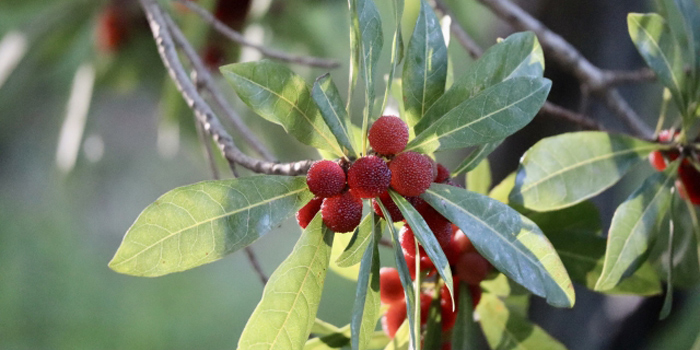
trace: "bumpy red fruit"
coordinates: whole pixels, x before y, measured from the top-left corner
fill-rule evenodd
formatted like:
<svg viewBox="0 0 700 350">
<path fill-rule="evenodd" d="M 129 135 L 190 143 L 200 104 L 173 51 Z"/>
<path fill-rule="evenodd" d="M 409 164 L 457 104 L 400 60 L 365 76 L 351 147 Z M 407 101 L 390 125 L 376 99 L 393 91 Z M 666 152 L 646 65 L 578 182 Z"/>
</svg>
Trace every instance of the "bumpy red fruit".
<svg viewBox="0 0 700 350">
<path fill-rule="evenodd" d="M 361 199 L 354 197 L 349 191 L 342 194 L 324 199 L 322 204 L 321 211 L 323 220 L 327 227 L 333 231 L 338 233 L 349 232 L 355 229 L 360 223 L 362 216 L 362 203 Z"/>
<path fill-rule="evenodd" d="M 305 229 L 320 209 L 324 199 L 316 197 L 310 201 L 296 213 L 296 219 L 299 225 L 303 229 Z"/>
<path fill-rule="evenodd" d="M 392 304 L 392 303 L 404 300 L 404 293 L 398 270 L 394 268 L 384 267 L 380 269 L 380 299 L 383 304 Z"/>
<path fill-rule="evenodd" d="M 393 222 L 403 221 L 403 215 L 397 205 L 393 201 L 387 191 L 380 195 L 379 197 L 382 203 L 387 210 L 391 216 Z M 382 218 L 384 218 L 384 214 L 381 209 L 380 205 L 376 202 L 376 198 L 372 200 L 374 212 Z"/>
<path fill-rule="evenodd" d="M 461 255 L 455 267 L 458 276 L 460 280 L 470 285 L 477 285 L 483 281 L 486 278 L 492 267 L 488 261 L 476 252 L 467 252 Z"/>
<path fill-rule="evenodd" d="M 399 233 L 399 240 L 405 257 L 409 255 L 412 259 L 412 261 L 408 263 L 408 258 L 406 259 L 410 270 L 413 270 L 412 274 L 415 274 L 415 240 L 413 232 L 408 225 L 404 225 Z M 433 262 L 428 256 L 423 247 L 419 245 L 420 267 L 422 271 L 427 271 L 435 269 Z"/>
<path fill-rule="evenodd" d="M 381 320 L 382 328 L 389 338 L 394 338 L 396 332 L 406 318 L 407 314 L 406 309 L 407 311 L 406 303 L 403 301 L 399 301 L 390 305 L 385 314 Z"/>
<path fill-rule="evenodd" d="M 382 158 L 375 156 L 368 156 L 356 160 L 348 170 L 348 185 L 355 196 L 362 198 L 373 198 L 378 196 L 387 191 L 391 181 L 391 172 L 388 165 Z"/>
<path fill-rule="evenodd" d="M 683 190 L 682 197 L 689 199 L 692 203 L 696 205 L 700 205 L 700 172 L 691 164 L 685 159 L 678 169 L 679 178 L 683 184 Z"/>
<path fill-rule="evenodd" d="M 389 169 L 391 169 L 391 187 L 404 196 L 409 196 L 413 197 L 421 194 L 427 190 L 435 177 L 433 174 L 432 165 L 428 159 L 420 153 L 412 152 L 405 152 L 396 156 L 389 164 Z"/>
<path fill-rule="evenodd" d="M 443 165 L 439 163 L 437 163 L 437 175 L 434 180 L 434 182 L 438 183 L 442 183 L 448 180 L 450 176 L 450 171 Z"/>
<path fill-rule="evenodd" d="M 342 168 L 335 162 L 327 160 L 322 160 L 312 164 L 307 173 L 307 184 L 311 192 L 318 197 L 326 198 L 338 195 L 342 192 L 345 187 L 346 181 L 346 175 Z"/>
<path fill-rule="evenodd" d="M 408 128 L 405 122 L 396 116 L 383 116 L 376 120 L 369 130 L 368 137 L 370 145 L 378 154 L 385 155 L 393 155 L 403 151 L 407 144 L 409 136 Z"/>
</svg>

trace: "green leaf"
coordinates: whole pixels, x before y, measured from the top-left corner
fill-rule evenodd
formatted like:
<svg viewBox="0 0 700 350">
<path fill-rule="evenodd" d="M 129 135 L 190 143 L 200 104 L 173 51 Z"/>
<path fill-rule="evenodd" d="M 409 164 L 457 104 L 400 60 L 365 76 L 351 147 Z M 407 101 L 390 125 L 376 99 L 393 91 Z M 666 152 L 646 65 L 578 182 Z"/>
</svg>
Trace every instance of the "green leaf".
<svg viewBox="0 0 700 350">
<path fill-rule="evenodd" d="M 693 0 L 663 0 L 658 2 L 665 15 L 669 29 L 675 40 L 676 45 L 682 53 L 685 65 L 694 69 L 698 63 L 695 56 L 700 48 L 697 46 L 700 33 L 698 26 L 700 21 L 698 8 Z"/>
<path fill-rule="evenodd" d="M 323 335 L 322 337 L 318 337 L 310 339 L 304 344 L 303 350 L 324 350 L 341 349 L 348 346 L 350 343 L 350 326 L 348 325 L 339 329 L 335 332 Z"/>
<path fill-rule="evenodd" d="M 545 332 L 542 328 L 532 323 L 520 314 L 511 312 L 499 298 L 493 295 L 485 293 L 476 309 L 481 318 L 481 325 L 487 340 L 491 348 L 495 350 L 517 349 L 522 350 L 566 350 L 565 346 Z"/>
<path fill-rule="evenodd" d="M 480 254 L 490 261 L 495 268 L 536 295 L 546 298 L 549 304 L 559 307 L 572 307 L 575 299 L 573 287 L 566 271 L 554 248 L 541 231 L 533 222 L 505 204 L 485 196 L 456 187 L 434 183 L 421 197 L 435 209 L 457 226 L 466 234 Z"/>
<path fill-rule="evenodd" d="M 503 274 L 499 273 L 494 277 L 493 277 L 481 282 L 480 286 L 485 293 L 489 293 L 494 295 L 500 297 L 510 311 L 522 315 L 523 317 L 527 317 L 530 305 L 531 293 L 526 289 L 520 285 L 514 282 Z"/>
<path fill-rule="evenodd" d="M 404 46 L 402 32 L 402 19 L 404 8 L 404 0 L 392 0 L 392 6 L 394 11 L 395 28 L 392 43 L 392 48 L 390 62 L 391 67 L 389 71 L 386 87 L 383 103 L 380 111 L 384 111 L 388 102 L 389 97 L 393 88 L 394 78 L 398 64 L 403 60 L 404 52 Z M 401 117 L 405 115 L 404 113 L 400 113 Z"/>
<path fill-rule="evenodd" d="M 376 229 L 376 226 L 372 226 L 375 228 L 372 233 L 372 244 L 366 248 L 362 258 L 353 309 L 351 325 L 352 334 L 351 341 L 353 350 L 362 350 L 367 349 L 367 346 L 376 327 L 377 321 L 380 316 L 379 311 L 381 303 L 380 300 L 379 272 L 380 264 L 378 247 L 378 243 L 381 237 L 381 230 Z M 379 222 L 378 217 L 372 212 L 368 215 L 372 222 Z"/>
<path fill-rule="evenodd" d="M 459 296 L 458 307 L 456 321 L 453 329 L 458 330 L 452 332 L 452 350 L 470 350 L 475 349 L 475 345 L 478 341 L 478 332 L 477 324 L 474 320 L 473 312 L 474 312 L 472 296 L 467 284 L 461 282 L 459 285 L 460 290 L 458 294 Z"/>
<path fill-rule="evenodd" d="M 650 152 L 665 147 L 661 145 L 643 141 L 627 136 L 594 131 L 567 133 L 541 140 L 528 150 L 521 160 L 515 186 L 510 196 L 510 202 L 538 211 L 549 211 L 568 207 L 594 196 L 616 183 L 632 166 L 645 159 Z"/>
<path fill-rule="evenodd" d="M 350 119 L 338 91 L 329 74 L 328 73 L 319 77 L 315 82 L 312 91 L 312 97 L 318 107 L 325 122 L 328 126 L 338 142 L 350 156 L 357 156 L 352 144 L 351 130 L 349 127 Z"/>
<path fill-rule="evenodd" d="M 447 49 L 440 24 L 432 9 L 425 0 L 421 0 L 420 12 L 407 48 L 407 59 L 404 64 L 402 77 L 403 87 L 404 104 L 407 115 L 405 119 L 410 127 L 418 123 L 430 106 L 444 93 L 447 73 Z"/>
<path fill-rule="evenodd" d="M 436 238 L 432 231 L 419 213 L 405 198 L 390 188 L 389 192 L 392 199 L 398 207 L 403 215 L 407 223 L 411 228 L 415 237 L 423 248 L 435 267 L 438 273 L 445 283 L 450 293 L 453 303 L 454 301 L 454 287 L 452 278 L 452 274 L 449 263 Z"/>
<path fill-rule="evenodd" d="M 332 153 L 338 156 L 343 156 L 343 151 L 322 116 L 312 98 L 309 88 L 304 80 L 285 66 L 266 60 L 261 61 L 230 64 L 220 68 L 223 75 L 231 84 L 241 100 L 260 116 L 283 127 L 285 131 L 303 143 Z"/>
<path fill-rule="evenodd" d="M 302 349 L 313 327 L 330 259 L 331 249 L 334 233 L 323 225 L 321 215 L 317 215 L 304 231 L 290 255 L 279 266 L 271 276 L 263 292 L 262 298 L 247 323 L 239 340 L 238 349 Z"/>
<path fill-rule="evenodd" d="M 667 270 L 666 283 L 666 290 L 663 304 L 660 312 L 659 319 L 664 320 L 670 315 L 673 302 L 673 269 L 671 268 Z M 668 266 L 672 266 L 674 262 L 674 241 L 675 227 L 674 223 L 675 217 L 673 209 L 673 201 L 674 197 L 672 196 L 670 205 L 669 206 L 669 213 L 670 221 L 669 219 L 668 252 Z"/>
<path fill-rule="evenodd" d="M 632 274 L 647 258 L 656 234 L 659 230 L 659 225 L 669 208 L 672 195 L 671 189 L 676 178 L 675 173 L 678 164 L 674 163 L 664 173 L 657 173 L 651 176 L 616 209 L 608 235 L 603 271 L 595 286 L 595 290 L 604 291 L 615 287 L 626 277 Z"/>
<path fill-rule="evenodd" d="M 534 33 L 530 32 L 514 33 L 504 40 L 489 48 L 477 62 L 469 66 L 460 79 L 441 97 L 428 110 L 422 120 L 415 127 L 417 134 L 421 133 L 436 121 L 457 107 L 465 101 L 473 97 L 485 89 L 504 81 L 517 77 L 529 76 L 534 77 L 542 77 L 544 69 L 544 56 L 540 45 Z"/>
<path fill-rule="evenodd" d="M 682 54 L 680 47 L 675 41 L 669 28 L 664 18 L 656 14 L 646 14 L 630 13 L 628 16 L 628 28 L 630 36 L 637 49 L 649 67 L 655 72 L 661 83 L 667 87 L 671 91 L 675 101 L 681 111 L 685 111 L 685 100 L 684 96 L 685 78 Z"/>
<path fill-rule="evenodd" d="M 515 185 L 516 177 L 516 172 L 511 173 L 497 185 L 489 192 L 489 197 L 497 200 L 505 204 L 509 204 L 509 195 Z"/>
<path fill-rule="evenodd" d="M 340 267 L 349 267 L 358 264 L 362 259 L 367 246 L 369 245 L 372 240 L 372 234 L 373 226 L 381 232 L 382 222 L 375 219 L 374 226 L 372 223 L 371 215 L 367 215 L 362 221 L 359 226 L 355 231 L 349 243 L 343 252 L 336 261 L 336 264 Z"/>
<path fill-rule="evenodd" d="M 442 150 L 462 148 L 501 140 L 519 130 L 531 121 L 544 103 L 551 87 L 551 82 L 546 79 L 530 77 L 516 77 L 500 83 L 486 89 L 470 99 L 463 102 L 436 121 L 410 141 L 406 149 L 426 153 L 431 153 Z"/>
<path fill-rule="evenodd" d="M 247 246 L 294 214 L 313 197 L 306 186 L 305 177 L 267 176 L 253 176 L 237 179 L 201 182 L 172 190 L 162 196 L 142 212 L 127 232 L 109 267 L 117 272 L 130 275 L 153 277 L 186 270 L 215 261 L 237 250 Z"/>
<path fill-rule="evenodd" d="M 466 179 L 466 188 L 471 191 L 485 195 L 488 194 L 492 182 L 491 175 L 490 165 L 488 159 L 483 159 L 476 168 L 467 174 Z"/>
<path fill-rule="evenodd" d="M 345 250 L 350 244 L 354 235 L 346 234 L 340 234 L 334 236 L 333 248 L 331 254 L 330 270 L 337 275 L 351 281 L 356 282 L 359 276 L 360 265 L 357 264 L 346 267 L 341 267 L 336 263 Z"/>
<path fill-rule="evenodd" d="M 412 349 L 411 345 L 409 341 L 409 324 L 405 322 L 399 327 L 396 333 L 394 338 L 390 340 L 390 341 L 384 349 L 385 350 L 407 350 Z"/>
<path fill-rule="evenodd" d="M 337 327 L 329 323 L 318 318 L 316 318 L 312 327 L 311 332 L 313 334 L 322 336 L 341 332 L 340 328 Z"/>
<path fill-rule="evenodd" d="M 536 223 L 554 246 L 570 276 L 573 281 L 583 284 L 589 289 L 593 289 L 602 272 L 605 252 L 606 240 L 599 235 L 602 231 L 598 210 L 590 201 L 584 201 L 572 207 L 552 212 L 527 214 Z M 646 296 L 660 294 L 662 290 L 660 280 L 650 264 L 645 263 L 632 276 L 622 281 L 617 287 L 605 292 L 609 294 L 630 294 Z"/>
<path fill-rule="evenodd" d="M 478 166 L 482 160 L 487 158 L 489 154 L 493 152 L 503 141 L 497 141 L 495 142 L 487 143 L 479 146 L 468 155 L 460 165 L 459 164 L 450 176 L 455 177 L 462 173 L 466 173 L 472 170 Z"/>
<path fill-rule="evenodd" d="M 440 349 L 442 344 L 442 318 L 440 300 L 440 293 L 439 289 L 436 289 L 436 295 L 432 299 L 431 304 L 428 310 L 427 323 L 425 326 L 425 335 L 423 339 L 423 343 L 420 349 Z"/>
</svg>

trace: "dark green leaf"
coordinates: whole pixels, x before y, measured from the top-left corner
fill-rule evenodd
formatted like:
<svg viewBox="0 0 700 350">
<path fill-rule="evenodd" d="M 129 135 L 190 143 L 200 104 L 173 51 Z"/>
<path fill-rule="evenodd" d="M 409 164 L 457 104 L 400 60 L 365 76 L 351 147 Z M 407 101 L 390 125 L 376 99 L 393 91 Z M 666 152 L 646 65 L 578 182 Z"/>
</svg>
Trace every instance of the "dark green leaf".
<svg viewBox="0 0 700 350">
<path fill-rule="evenodd" d="M 367 246 L 369 245 L 372 240 L 372 232 L 373 228 L 371 215 L 367 215 L 360 224 L 346 248 L 336 261 L 336 264 L 340 267 L 349 267 L 360 263 Z M 374 227 L 381 232 L 382 221 L 375 219 Z"/>
<path fill-rule="evenodd" d="M 544 103 L 552 83 L 546 79 L 530 77 L 516 77 L 500 83 L 486 89 L 470 99 L 463 102 L 426 128 L 409 143 L 406 149 L 426 153 L 430 153 L 441 150 L 460 148 L 492 142 L 499 141 L 510 135 L 528 124 L 534 117 Z"/>
<path fill-rule="evenodd" d="M 557 251 L 572 280 L 593 289 L 603 270 L 606 240 L 600 236 L 602 230 L 598 210 L 590 201 L 584 201 L 572 207 L 552 212 L 527 214 L 529 218 L 535 222 L 545 234 Z M 644 264 L 632 276 L 622 281 L 617 287 L 605 292 L 611 294 L 656 295 L 662 292 L 660 279 L 653 269 L 650 264 Z"/>
<path fill-rule="evenodd" d="M 238 350 L 253 349 L 302 349 L 313 327 L 329 263 L 334 232 L 323 225 L 321 215 L 317 215 L 304 231 L 290 255 L 279 266 L 270 278 L 264 289 L 262 298 L 247 323 L 239 340 Z"/>
<path fill-rule="evenodd" d="M 379 270 L 380 266 L 378 244 L 381 237 L 381 231 L 375 226 L 371 235 L 373 243 L 366 248 L 362 258 L 358 280 L 352 317 L 351 326 L 352 333 L 351 340 L 353 350 L 362 350 L 366 349 L 374 331 L 379 317 L 380 301 Z M 378 218 L 372 211 L 369 215 L 371 222 L 379 222 Z"/>
<path fill-rule="evenodd" d="M 416 134 L 419 134 L 443 116 L 480 92 L 489 87 L 512 78 L 525 76 L 542 77 L 544 69 L 544 56 L 540 45 L 535 35 L 531 32 L 514 33 L 504 40 L 489 48 L 475 64 L 470 65 L 459 80 L 441 97 L 428 110 L 420 123 L 415 126 Z"/>
<path fill-rule="evenodd" d="M 266 60 L 262 61 L 230 64 L 220 68 L 223 75 L 232 85 L 241 100 L 260 116 L 272 122 L 280 125 L 291 135 L 303 143 L 314 147 L 328 151 L 338 156 L 343 156 L 343 151 L 322 116 L 312 98 L 309 88 L 304 80 L 285 66 Z"/>
<path fill-rule="evenodd" d="M 669 268 L 667 274 L 666 283 L 666 291 L 663 305 L 659 317 L 660 320 L 664 320 L 670 315 L 673 302 L 673 269 Z M 674 222 L 675 216 L 673 210 L 673 198 L 672 196 L 669 211 L 670 220 L 669 221 L 668 266 L 672 266 L 674 262 Z"/>
<path fill-rule="evenodd" d="M 684 64 L 689 68 L 696 66 L 696 55 L 700 48 L 696 47 L 699 38 L 697 38 L 700 34 L 697 29 L 699 18 L 698 8 L 693 0 L 662 0 L 658 2 L 665 15 L 668 26 L 678 48 L 682 52 Z"/>
<path fill-rule="evenodd" d="M 294 214 L 313 197 L 306 186 L 305 177 L 265 176 L 254 176 L 238 179 L 201 182 L 171 190 L 146 208 L 127 232 L 121 245 L 109 265 L 116 272 L 132 275 L 153 277 L 190 269 L 219 259 L 250 244 Z"/>
<path fill-rule="evenodd" d="M 458 294 L 459 296 L 457 318 L 453 329 L 457 330 L 452 332 L 452 350 L 469 350 L 476 349 L 475 343 L 477 343 L 478 333 L 477 323 L 474 320 L 473 312 L 474 312 L 472 295 L 466 283 L 460 283 L 459 286 L 460 290 Z"/>
<path fill-rule="evenodd" d="M 456 168 L 452 173 L 451 176 L 454 177 L 462 173 L 465 173 L 470 171 L 477 167 L 483 159 L 486 159 L 490 153 L 494 151 L 503 141 L 497 141 L 495 142 L 487 143 L 479 146 L 469 154 L 469 156 L 459 165 Z"/>
<path fill-rule="evenodd" d="M 666 172 L 653 174 L 616 209 L 608 235 L 604 266 L 602 273 L 594 289 L 602 291 L 614 288 L 621 281 L 633 273 L 647 259 L 650 247 L 652 246 L 661 221 L 668 211 L 672 195 L 671 190 L 674 184 L 677 162 L 674 166 L 669 166 Z"/>
<path fill-rule="evenodd" d="M 594 196 L 616 183 L 633 165 L 645 159 L 650 152 L 662 148 L 662 145 L 643 141 L 627 136 L 593 131 L 561 134 L 541 140 L 526 152 L 522 159 L 513 191 L 510 196 L 510 202 L 538 211 L 549 211 L 568 207 Z"/>
<path fill-rule="evenodd" d="M 403 215 L 407 223 L 411 228 L 415 237 L 423 248 L 435 267 L 438 273 L 445 283 L 449 290 L 454 303 L 454 287 L 452 278 L 452 274 L 449 263 L 436 238 L 432 231 L 417 210 L 402 196 L 390 188 L 389 192 L 392 199 L 398 207 Z"/>
<path fill-rule="evenodd" d="M 453 186 L 433 184 L 421 197 L 440 213 L 460 228 L 469 238 L 477 250 L 497 269 L 538 296 L 546 298 L 549 304 L 560 307 L 572 307 L 575 299 L 573 287 L 566 271 L 554 248 L 541 231 L 534 223 L 508 206 L 491 198 Z"/>
<path fill-rule="evenodd" d="M 314 84 L 312 92 L 312 97 L 316 103 L 320 111 L 323 118 L 338 142 L 347 152 L 351 157 L 356 155 L 352 142 L 351 129 L 348 127 L 351 122 L 336 86 L 333 82 L 329 74 L 325 74 L 317 79 Z"/>
<path fill-rule="evenodd" d="M 407 48 L 407 59 L 404 64 L 402 78 L 403 86 L 404 106 L 407 114 L 405 118 L 409 126 L 417 124 L 431 105 L 444 93 L 447 70 L 447 49 L 440 24 L 432 9 L 425 0 L 421 0 L 420 12 L 411 38 Z"/>
<path fill-rule="evenodd" d="M 486 195 L 489 191 L 492 182 L 490 166 L 488 159 L 483 159 L 476 168 L 467 174 L 466 179 L 466 188 L 471 191 Z"/>
<path fill-rule="evenodd" d="M 436 289 L 437 295 L 433 297 L 428 312 L 427 319 L 427 323 L 425 327 L 425 334 L 421 348 L 422 349 L 440 349 L 442 344 L 442 318 L 440 300 L 440 294 L 439 289 Z"/>
<path fill-rule="evenodd" d="M 491 348 L 495 350 L 517 349 L 522 350 L 565 350 L 566 347 L 548 334 L 538 326 L 533 324 L 523 316 L 516 313 L 511 312 L 499 298 L 491 294 L 485 293 L 477 307 L 477 311 L 481 317 L 481 325 L 487 340 Z"/>
<path fill-rule="evenodd" d="M 382 105 L 381 111 L 385 110 L 389 97 L 393 88 L 394 77 L 398 64 L 402 61 L 404 53 L 404 47 L 402 33 L 402 19 L 404 8 L 404 0 L 393 0 L 392 5 L 394 12 L 395 28 L 392 43 L 392 50 L 390 62 L 391 67 L 389 71 L 386 87 L 384 98 Z M 400 116 L 404 117 L 405 113 L 400 113 Z"/>
</svg>

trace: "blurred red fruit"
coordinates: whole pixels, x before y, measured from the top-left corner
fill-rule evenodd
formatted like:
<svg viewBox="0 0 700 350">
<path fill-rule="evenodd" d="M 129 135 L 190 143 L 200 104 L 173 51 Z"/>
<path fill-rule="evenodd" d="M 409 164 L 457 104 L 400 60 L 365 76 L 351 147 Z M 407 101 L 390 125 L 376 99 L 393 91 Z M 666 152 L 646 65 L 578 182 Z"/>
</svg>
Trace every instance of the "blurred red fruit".
<svg viewBox="0 0 700 350">
<path fill-rule="evenodd" d="M 450 176 L 450 171 L 443 165 L 439 163 L 437 165 L 437 175 L 434 180 L 434 182 L 438 183 L 442 183 L 448 180 Z"/>
<path fill-rule="evenodd" d="M 678 172 L 679 178 L 683 185 L 683 194 L 679 188 L 679 193 L 684 199 L 688 199 L 695 205 L 700 205 L 700 172 L 691 164 L 685 159 L 680 166 Z"/>
<path fill-rule="evenodd" d="M 401 325 L 407 317 L 407 311 L 406 302 L 402 301 L 394 303 L 390 305 L 385 314 L 381 320 L 382 328 L 389 338 L 394 338 L 396 332 Z"/>
<path fill-rule="evenodd" d="M 399 275 L 398 269 L 384 267 L 380 269 L 380 298 L 382 303 L 387 304 L 392 304 L 392 303 L 404 300 L 404 292 Z"/>
<path fill-rule="evenodd" d="M 298 223 L 301 228 L 305 229 L 320 209 L 324 199 L 316 197 L 318 198 L 314 198 L 298 211 L 295 216 Z"/>
<path fill-rule="evenodd" d="M 486 278 L 492 267 L 488 261 L 477 252 L 466 252 L 460 256 L 455 267 L 458 276 L 460 280 L 470 285 L 477 285 L 483 281 Z"/>
<path fill-rule="evenodd" d="M 389 194 L 387 190 L 379 196 L 380 200 L 391 216 L 393 222 L 398 222 L 404 219 L 402 214 L 398 206 L 394 203 Z M 376 199 L 372 200 L 374 210 L 376 214 L 383 218 L 385 218 L 383 213 L 380 207 L 376 201 Z"/>
<path fill-rule="evenodd" d="M 116 4 L 110 4 L 101 11 L 98 18 L 96 31 L 97 47 L 99 51 L 106 53 L 114 53 L 122 46 L 126 39 L 127 33 L 127 22 L 122 12 Z"/>
</svg>

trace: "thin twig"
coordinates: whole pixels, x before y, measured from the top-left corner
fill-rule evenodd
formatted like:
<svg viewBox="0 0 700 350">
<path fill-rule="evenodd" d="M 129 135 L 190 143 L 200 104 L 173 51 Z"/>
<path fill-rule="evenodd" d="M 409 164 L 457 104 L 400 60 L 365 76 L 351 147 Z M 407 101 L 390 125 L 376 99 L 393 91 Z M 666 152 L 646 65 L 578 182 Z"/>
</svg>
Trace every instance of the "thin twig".
<svg viewBox="0 0 700 350">
<path fill-rule="evenodd" d="M 233 42 L 256 49 L 264 56 L 283 61 L 298 64 L 329 69 L 341 66 L 337 61 L 328 59 L 315 57 L 294 55 L 278 50 L 268 48 L 250 41 L 241 34 L 216 18 L 207 10 L 191 1 L 183 0 L 175 0 L 179 3 L 185 6 L 200 17 L 217 31 Z"/>
<path fill-rule="evenodd" d="M 167 70 L 190 109 L 194 111 L 195 116 L 202 125 L 204 129 L 213 139 L 229 164 L 238 164 L 254 172 L 259 173 L 285 175 L 296 175 L 305 174 L 313 161 L 307 160 L 290 163 L 276 163 L 253 158 L 240 151 L 229 134 L 223 127 L 211 108 L 198 93 L 196 87 L 188 77 L 177 54 L 173 40 L 167 26 L 163 11 L 155 0 L 139 0 L 144 10 L 161 58 Z"/>
<path fill-rule="evenodd" d="M 604 71 L 604 77 L 605 85 L 610 86 L 614 86 L 634 83 L 651 82 L 656 80 L 656 76 L 654 72 L 649 68 L 642 68 L 642 69 L 630 71 L 612 71 L 610 70 Z"/>
<path fill-rule="evenodd" d="M 450 16 L 452 20 L 450 28 L 452 33 L 473 59 L 479 58 L 483 53 L 482 49 L 465 30 L 457 21 L 457 19 L 454 14 L 449 7 L 445 4 L 443 0 L 435 0 L 435 7 L 439 10 L 444 14 Z"/>
<path fill-rule="evenodd" d="M 611 77 L 612 72 L 602 70 L 594 65 L 569 43 L 559 35 L 553 32 L 532 16 L 512 2 L 507 0 L 478 0 L 484 5 L 489 8 L 492 12 L 520 30 L 529 30 L 536 34 L 545 52 L 565 69 L 571 72 L 581 83 L 586 85 L 591 93 L 601 98 L 608 108 L 612 111 L 632 130 L 639 136 L 646 139 L 651 139 L 653 135 L 653 130 L 641 120 L 634 110 L 626 103 L 617 90 L 613 88 L 611 82 L 619 80 Z"/>
<path fill-rule="evenodd" d="M 248 259 L 263 285 L 266 285 L 268 278 L 262 269 L 259 263 L 256 255 L 252 248 L 253 247 L 248 246 L 243 250 L 246 252 Z"/>
<path fill-rule="evenodd" d="M 260 155 L 266 160 L 274 162 L 275 158 L 272 154 L 247 126 L 228 102 L 219 89 L 214 79 L 200 57 L 179 28 L 169 16 L 163 15 L 176 46 L 180 48 L 193 66 L 193 80 L 196 86 L 202 86 L 211 96 L 213 101 L 232 122 L 246 142 Z"/>
<path fill-rule="evenodd" d="M 580 125 L 584 128 L 591 130 L 599 130 L 606 131 L 607 129 L 599 123 L 586 115 L 574 112 L 547 100 L 539 112 L 554 117 L 568 121 L 572 123 Z"/>
<path fill-rule="evenodd" d="M 195 122 L 197 132 L 200 143 L 203 149 L 203 152 L 206 158 L 212 174 L 212 178 L 215 180 L 219 180 L 220 178 L 219 172 L 216 163 L 211 147 L 209 140 L 206 136 L 205 132 L 203 131 L 200 123 Z"/>
</svg>

